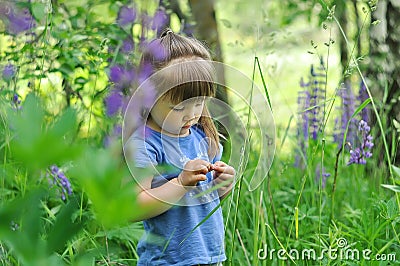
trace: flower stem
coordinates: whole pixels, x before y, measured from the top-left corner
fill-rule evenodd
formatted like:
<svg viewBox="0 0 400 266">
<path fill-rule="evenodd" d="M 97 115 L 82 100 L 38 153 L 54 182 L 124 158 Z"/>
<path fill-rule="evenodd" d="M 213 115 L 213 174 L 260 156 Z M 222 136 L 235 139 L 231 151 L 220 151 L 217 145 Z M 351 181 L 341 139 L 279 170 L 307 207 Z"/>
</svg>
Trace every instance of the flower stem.
<svg viewBox="0 0 400 266">
<path fill-rule="evenodd" d="M 334 179 L 332 188 L 331 199 L 331 211 L 330 220 L 332 220 L 334 215 L 334 197 L 336 189 L 337 180 L 338 168 L 338 164 L 340 155 L 343 150 L 344 145 L 342 146 L 340 146 L 340 148 L 336 155 L 336 158 L 334 172 Z M 351 144 L 348 142 L 346 142 L 345 145 L 349 145 L 351 148 Z"/>
</svg>

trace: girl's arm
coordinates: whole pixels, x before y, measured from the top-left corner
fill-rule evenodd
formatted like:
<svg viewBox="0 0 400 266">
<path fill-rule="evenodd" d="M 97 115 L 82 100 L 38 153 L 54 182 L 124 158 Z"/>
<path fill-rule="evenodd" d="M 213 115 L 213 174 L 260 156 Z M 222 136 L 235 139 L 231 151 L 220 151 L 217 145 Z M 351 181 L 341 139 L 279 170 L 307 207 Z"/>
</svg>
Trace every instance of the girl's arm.
<svg viewBox="0 0 400 266">
<path fill-rule="evenodd" d="M 151 188 L 152 177 L 147 178 L 141 182 L 141 190 L 138 195 L 136 205 L 139 210 L 136 217 L 134 217 L 133 221 L 139 221 L 151 218 L 163 213 L 169 209 L 183 197 L 189 189 L 194 188 L 199 181 L 203 181 L 207 179 L 206 174 L 210 169 L 210 163 L 200 159 L 196 159 L 188 162 L 184 167 L 184 169 L 177 178 L 174 178 L 162 185 L 155 188 Z"/>
<path fill-rule="evenodd" d="M 173 206 L 172 204 L 177 202 L 184 196 L 187 191 L 183 186 L 179 183 L 177 178 L 172 179 L 164 184 L 158 187 L 151 189 L 151 182 L 154 177 L 149 177 L 144 180 L 141 184 L 141 190 L 138 195 L 136 200 L 136 205 L 138 208 L 138 212 L 136 216 L 133 221 L 140 221 L 151 218 L 163 213 Z"/>
</svg>

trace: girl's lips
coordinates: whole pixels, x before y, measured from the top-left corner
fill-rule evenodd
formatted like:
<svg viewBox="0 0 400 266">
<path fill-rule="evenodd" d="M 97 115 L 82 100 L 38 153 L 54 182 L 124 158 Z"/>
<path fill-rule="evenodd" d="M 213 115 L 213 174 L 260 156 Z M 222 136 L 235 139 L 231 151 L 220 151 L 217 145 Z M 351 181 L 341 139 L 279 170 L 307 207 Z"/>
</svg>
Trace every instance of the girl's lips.
<svg viewBox="0 0 400 266">
<path fill-rule="evenodd" d="M 191 125 L 187 125 L 182 127 L 183 129 L 187 129 L 191 127 Z"/>
</svg>

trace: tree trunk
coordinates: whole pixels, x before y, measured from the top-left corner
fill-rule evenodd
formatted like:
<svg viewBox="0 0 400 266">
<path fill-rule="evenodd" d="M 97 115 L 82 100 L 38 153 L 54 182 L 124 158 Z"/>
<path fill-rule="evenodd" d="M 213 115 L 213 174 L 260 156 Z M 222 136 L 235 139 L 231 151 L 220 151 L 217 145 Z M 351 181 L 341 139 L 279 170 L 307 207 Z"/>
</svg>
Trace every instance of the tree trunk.
<svg viewBox="0 0 400 266">
<path fill-rule="evenodd" d="M 346 34 L 347 36 L 348 28 L 348 11 L 346 7 L 346 1 L 342 0 L 338 0 L 337 2 L 336 0 L 336 7 L 335 12 L 338 19 L 342 27 Z M 340 36 L 339 40 L 340 52 L 340 60 L 343 68 L 344 80 L 345 81 L 349 79 L 349 76 L 345 72 L 349 62 L 348 57 L 348 49 L 347 44 L 343 36 Z"/>
<path fill-rule="evenodd" d="M 182 31 L 186 33 L 187 35 L 192 36 L 192 30 L 190 22 L 195 22 L 195 37 L 200 40 L 206 43 L 211 52 L 213 61 L 223 62 L 222 52 L 218 32 L 214 4 L 215 0 L 188 0 L 193 15 L 193 19 L 190 19 L 187 15 L 183 13 L 180 7 L 179 1 L 175 0 L 159 0 L 159 6 L 176 14 L 182 24 Z M 228 101 L 226 89 L 218 86 L 216 97 L 221 100 L 227 103 Z M 225 74 L 222 68 L 221 71 L 217 73 L 217 78 L 220 83 L 225 84 Z M 166 27 L 170 25 L 168 20 Z M 158 31 L 161 32 L 163 28 Z"/>
<path fill-rule="evenodd" d="M 196 38 L 206 42 L 212 52 L 213 60 L 220 62 L 223 62 L 222 52 L 219 37 L 215 12 L 214 4 L 215 0 L 189 0 L 189 3 L 196 25 L 195 29 L 196 33 Z M 217 98 L 227 103 L 227 94 L 225 89 L 217 89 Z M 225 82 L 224 73 L 222 70 L 221 73 L 217 73 L 219 81 L 224 84 Z"/>
<path fill-rule="evenodd" d="M 393 123 L 393 118 L 400 122 L 400 106 L 399 102 L 400 94 L 400 26 L 400 0 L 380 0 L 377 5 L 377 10 L 372 13 L 372 21 L 381 20 L 379 24 L 370 26 L 370 59 L 368 75 L 367 75 L 370 87 L 373 97 L 381 103 L 381 117 L 384 121 L 385 131 L 389 146 L 389 151 L 393 152 L 392 156 L 395 156 L 394 162 L 398 165 L 400 164 L 400 149 L 396 149 L 396 141 L 393 137 L 394 130 Z"/>
</svg>

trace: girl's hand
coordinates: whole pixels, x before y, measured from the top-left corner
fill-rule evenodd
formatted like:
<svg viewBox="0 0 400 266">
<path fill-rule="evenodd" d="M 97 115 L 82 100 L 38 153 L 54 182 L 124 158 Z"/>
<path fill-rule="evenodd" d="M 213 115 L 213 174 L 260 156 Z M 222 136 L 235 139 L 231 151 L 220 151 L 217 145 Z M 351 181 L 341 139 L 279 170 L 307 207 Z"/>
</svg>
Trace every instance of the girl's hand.
<svg viewBox="0 0 400 266">
<path fill-rule="evenodd" d="M 216 184 L 224 183 L 224 186 L 218 189 L 218 190 L 220 197 L 222 197 L 229 193 L 232 189 L 232 186 L 234 181 L 235 173 L 235 169 L 232 167 L 221 161 L 218 161 L 211 165 L 211 170 L 214 170 L 214 180 Z"/>
<path fill-rule="evenodd" d="M 194 187 L 199 181 L 203 181 L 207 179 L 206 175 L 211 169 L 211 165 L 209 162 L 199 159 L 194 159 L 196 160 L 191 160 L 186 163 L 183 170 L 179 175 L 177 179 L 180 184 L 185 187 Z"/>
</svg>

